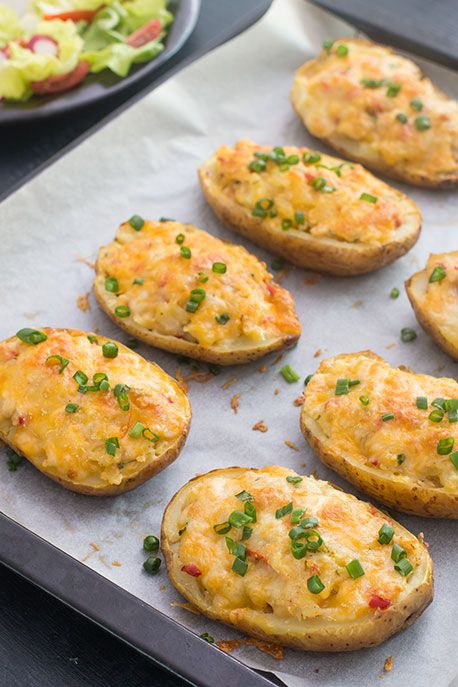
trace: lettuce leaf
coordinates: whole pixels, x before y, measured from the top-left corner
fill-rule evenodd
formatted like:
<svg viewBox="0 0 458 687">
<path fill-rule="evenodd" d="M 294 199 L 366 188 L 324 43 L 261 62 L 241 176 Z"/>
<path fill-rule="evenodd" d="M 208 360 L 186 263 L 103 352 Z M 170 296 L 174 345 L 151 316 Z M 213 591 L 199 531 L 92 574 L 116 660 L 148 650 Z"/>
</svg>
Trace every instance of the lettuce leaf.
<svg viewBox="0 0 458 687">
<path fill-rule="evenodd" d="M 56 14 L 69 11 L 78 10 L 97 10 L 103 4 L 111 4 L 103 0 L 30 0 L 30 9 L 40 16 L 50 14 Z"/>
<path fill-rule="evenodd" d="M 108 68 L 119 76 L 123 77 L 127 75 L 131 67 L 135 63 L 144 62 L 150 60 L 161 52 L 164 46 L 157 39 L 139 48 L 135 48 L 125 43 L 114 43 L 101 50 L 84 52 L 80 55 L 82 60 L 86 60 L 91 64 L 90 71 L 96 73 Z"/>
<path fill-rule="evenodd" d="M 21 35 L 22 31 L 17 14 L 10 8 L 0 2 L 0 47 L 3 47 L 8 41 L 16 38 Z"/>
<path fill-rule="evenodd" d="M 9 43 L 10 59 L 0 63 L 0 96 L 8 99 L 23 100 L 31 96 L 30 83 L 34 81 L 40 81 L 54 75 L 67 73 L 75 68 L 79 60 L 79 56 L 83 43 L 82 39 L 78 36 L 75 25 L 71 22 L 66 22 L 56 20 L 39 22 L 34 33 L 52 36 L 58 45 L 58 56 L 34 53 L 22 47 L 17 43 L 13 42 Z M 27 40 L 31 36 L 27 35 L 23 38 Z"/>
<path fill-rule="evenodd" d="M 173 16 L 166 8 L 167 0 L 128 0 L 122 5 L 128 14 L 124 22 L 124 27 L 127 35 L 138 29 L 149 21 L 156 18 L 160 20 L 163 28 L 169 25 L 173 20 Z"/>
</svg>

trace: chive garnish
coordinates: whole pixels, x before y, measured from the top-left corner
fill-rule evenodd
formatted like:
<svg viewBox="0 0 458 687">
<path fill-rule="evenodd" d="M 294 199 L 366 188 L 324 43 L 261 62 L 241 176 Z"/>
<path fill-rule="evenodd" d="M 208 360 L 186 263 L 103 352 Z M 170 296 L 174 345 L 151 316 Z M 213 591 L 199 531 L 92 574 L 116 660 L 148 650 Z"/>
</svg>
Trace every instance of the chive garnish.
<svg viewBox="0 0 458 687">
<path fill-rule="evenodd" d="M 252 523 L 256 523 L 257 519 L 256 510 L 255 506 L 250 501 L 246 501 L 244 506 L 244 510 L 245 514 L 251 518 Z"/>
<path fill-rule="evenodd" d="M 241 540 L 244 541 L 248 540 L 251 537 L 253 530 L 254 529 L 248 526 L 244 526 L 242 531 L 242 535 Z"/>
<path fill-rule="evenodd" d="M 397 562 L 394 566 L 394 569 L 398 572 L 404 577 L 408 575 L 413 571 L 413 567 L 411 563 L 409 562 L 407 558 L 403 558 Z"/>
<path fill-rule="evenodd" d="M 197 280 L 201 283 L 205 283 L 208 281 L 209 277 L 202 272 L 199 272 L 198 275 Z"/>
<path fill-rule="evenodd" d="M 252 518 L 248 515 L 238 510 L 234 510 L 230 515 L 228 519 L 229 524 L 234 527 L 239 528 L 252 522 Z"/>
<path fill-rule="evenodd" d="M 403 124 L 406 124 L 408 121 L 408 116 L 403 113 L 398 113 L 396 116 L 396 120 Z"/>
<path fill-rule="evenodd" d="M 170 218 L 164 217 L 160 217 L 159 220 L 160 223 L 173 222 L 176 220 Z"/>
<path fill-rule="evenodd" d="M 315 190 L 323 192 L 328 193 L 334 192 L 336 190 L 333 186 L 328 185 L 326 179 L 322 177 L 316 177 L 309 183 Z"/>
<path fill-rule="evenodd" d="M 230 319 L 230 315 L 227 313 L 222 313 L 214 317 L 216 321 L 219 324 L 225 325 L 229 320 Z"/>
<path fill-rule="evenodd" d="M 280 374 L 282 375 L 286 382 L 290 384 L 294 383 L 298 381 L 299 381 L 300 377 L 289 364 L 287 364 L 280 369 Z"/>
<path fill-rule="evenodd" d="M 304 387 L 306 387 L 309 383 L 311 380 L 313 376 L 313 374 L 308 374 L 310 375 L 307 375 L 304 381 Z"/>
<path fill-rule="evenodd" d="M 455 468 L 458 470 L 458 451 L 452 452 L 449 456 L 450 459 Z"/>
<path fill-rule="evenodd" d="M 145 429 L 143 424 L 139 422 L 136 422 L 132 427 L 130 431 L 129 432 L 129 436 L 135 438 L 136 438 L 140 437 L 144 429 Z"/>
<path fill-rule="evenodd" d="M 396 543 L 392 545 L 391 558 L 396 563 L 407 556 L 407 553 L 403 547 Z"/>
<path fill-rule="evenodd" d="M 293 508 L 293 502 L 291 502 L 276 510 L 275 515 L 276 519 L 279 519 L 292 512 Z"/>
<path fill-rule="evenodd" d="M 269 198 L 264 198 L 257 201 L 253 210 L 252 211 L 252 215 L 257 217 L 264 218 L 267 216 L 268 211 L 272 209 L 274 205 L 274 201 Z"/>
<path fill-rule="evenodd" d="M 68 366 L 69 362 L 69 360 L 59 355 L 52 355 L 46 358 L 46 363 L 48 363 L 48 361 L 55 361 L 60 365 L 59 369 L 59 373 L 60 375 L 67 366 Z"/>
<path fill-rule="evenodd" d="M 286 481 L 289 483 L 293 484 L 297 484 L 303 481 L 303 477 L 296 475 L 291 475 L 286 477 Z"/>
<path fill-rule="evenodd" d="M 416 339 L 417 337 L 416 331 L 410 328 L 402 328 L 401 331 L 401 340 L 404 342 L 410 342 Z"/>
<path fill-rule="evenodd" d="M 417 111 L 421 111 L 423 108 L 423 103 L 420 99 L 416 98 L 415 98 L 410 101 L 410 105 L 412 108 L 413 109 Z"/>
<path fill-rule="evenodd" d="M 150 556 L 144 561 L 143 566 L 144 570 L 149 574 L 153 574 L 154 576 L 158 572 L 161 565 L 161 558 Z"/>
<path fill-rule="evenodd" d="M 266 170 L 267 164 L 265 160 L 258 159 L 250 162 L 248 166 L 248 170 L 255 172 L 260 173 Z"/>
<path fill-rule="evenodd" d="M 213 637 L 206 632 L 205 632 L 198 636 L 202 639 L 211 644 L 214 644 L 215 641 Z"/>
<path fill-rule="evenodd" d="M 234 540 L 231 538 L 226 536 L 225 539 L 226 545 L 230 553 L 240 559 L 244 561 L 246 558 L 246 546 L 243 544 Z"/>
<path fill-rule="evenodd" d="M 105 447 L 106 453 L 112 456 L 115 456 L 116 452 L 116 451 L 119 447 L 119 441 L 117 437 L 111 437 L 105 440 Z"/>
<path fill-rule="evenodd" d="M 417 398 L 416 396 L 416 407 L 419 409 L 427 409 L 428 407 L 428 402 L 427 397 L 422 396 L 418 396 Z"/>
<path fill-rule="evenodd" d="M 293 524 L 298 524 L 303 516 L 305 512 L 305 509 L 301 508 L 297 508 L 292 511 L 290 520 L 292 525 Z"/>
<path fill-rule="evenodd" d="M 130 307 L 126 305 L 120 305 L 116 307 L 114 311 L 117 316 L 121 318 L 125 318 L 130 316 L 131 312 Z"/>
<path fill-rule="evenodd" d="M 116 358 L 118 354 L 118 346 L 113 342 L 107 342 L 103 344 L 102 349 L 103 356 L 107 358 Z"/>
<path fill-rule="evenodd" d="M 246 573 L 248 568 L 248 566 L 247 562 L 242 560 L 239 558 L 235 558 L 232 567 L 232 571 L 239 575 L 243 577 Z"/>
<path fill-rule="evenodd" d="M 78 370 L 78 371 L 74 373 L 73 377 L 78 384 L 80 385 L 84 385 L 88 382 L 88 378 L 86 374 L 80 370 Z"/>
<path fill-rule="evenodd" d="M 318 594 L 325 589 L 325 586 L 320 579 L 318 575 L 312 575 L 307 581 L 307 587 L 309 591 L 313 594 Z M 341 47 L 346 47 L 344 46 L 338 46 Z"/>
<path fill-rule="evenodd" d="M 363 406 L 368 406 L 370 402 L 370 401 L 369 397 L 363 395 L 358 398 Z"/>
<path fill-rule="evenodd" d="M 145 427 L 142 432 L 142 437 L 148 441 L 152 443 L 156 443 L 160 440 L 160 436 L 149 428 Z"/>
<path fill-rule="evenodd" d="M 383 422 L 388 421 L 389 421 L 395 418 L 395 414 L 391 412 L 387 412 L 387 413 L 382 414 L 381 418 Z"/>
<path fill-rule="evenodd" d="M 87 338 L 91 344 L 98 344 L 98 340 L 96 336 L 91 334 L 90 334 L 86 336 L 88 337 Z"/>
<path fill-rule="evenodd" d="M 78 404 L 72 403 L 68 403 L 65 408 L 65 412 L 70 413 L 74 413 L 78 410 L 79 406 Z"/>
<path fill-rule="evenodd" d="M 144 221 L 142 217 L 136 214 L 135 214 L 127 221 L 134 230 L 139 231 L 143 228 L 145 222 Z"/>
<path fill-rule="evenodd" d="M 144 279 L 142 278 L 134 278 L 132 284 L 139 285 L 143 285 L 144 283 Z"/>
<path fill-rule="evenodd" d="M 320 161 L 321 159 L 321 154 L 317 152 L 305 152 L 302 159 L 305 164 L 314 164 Z"/>
<path fill-rule="evenodd" d="M 296 211 L 295 214 L 295 223 L 298 225 L 303 225 L 305 222 L 305 216 L 303 212 L 301 211 Z"/>
<path fill-rule="evenodd" d="M 322 45 L 323 49 L 324 49 L 329 52 L 332 48 L 334 44 L 334 41 L 331 39 L 327 39 L 323 41 Z"/>
<path fill-rule="evenodd" d="M 118 280 L 114 277 L 106 277 L 105 282 L 105 290 L 109 292 L 115 293 L 115 294 L 119 292 L 119 285 Z"/>
<path fill-rule="evenodd" d="M 227 521 L 222 523 L 216 524 L 213 527 L 213 528 L 216 534 L 220 535 L 224 535 L 228 533 L 231 529 L 232 525 Z"/>
<path fill-rule="evenodd" d="M 16 333 L 17 338 L 19 338 L 22 342 L 30 344 L 35 345 L 44 341 L 49 337 L 43 332 L 29 328 L 23 328 Z"/>
<path fill-rule="evenodd" d="M 235 497 L 242 501 L 251 501 L 253 500 L 253 496 L 247 491 L 246 490 L 242 490 L 242 491 L 236 494 Z"/>
<path fill-rule="evenodd" d="M 185 239 L 185 235 L 182 233 L 178 233 L 175 239 L 175 241 L 178 245 L 182 245 L 183 244 Z"/>
<path fill-rule="evenodd" d="M 379 531 L 378 542 L 383 545 L 386 545 L 390 543 L 394 535 L 394 529 L 390 524 L 384 523 Z"/>
<path fill-rule="evenodd" d="M 446 271 L 444 267 L 440 265 L 437 265 L 432 272 L 429 278 L 429 282 L 431 283 L 438 282 L 442 281 L 446 276 Z"/>
<path fill-rule="evenodd" d="M 440 439 L 437 445 L 437 453 L 440 455 L 447 455 L 451 453 L 453 449 L 454 445 L 454 437 L 446 437 Z"/>
<path fill-rule="evenodd" d="M 354 579 L 364 576 L 365 572 L 359 560 L 355 559 L 349 563 L 345 565 L 346 569 L 350 576 Z"/>
<path fill-rule="evenodd" d="M 227 267 L 225 263 L 219 262 L 215 262 L 212 266 L 212 270 L 213 272 L 218 274 L 222 274 L 226 273 L 227 269 Z"/>
<path fill-rule="evenodd" d="M 435 423 L 440 423 L 442 420 L 444 416 L 444 412 L 442 410 L 436 409 L 435 409 L 428 416 L 429 420 Z"/>
<path fill-rule="evenodd" d="M 429 117 L 426 115 L 422 115 L 415 118 L 415 126 L 418 131 L 422 132 L 427 130 L 431 128 L 431 123 Z"/>
<path fill-rule="evenodd" d="M 390 294 L 390 298 L 392 299 L 396 299 L 399 297 L 400 293 L 399 289 L 395 287 L 391 290 Z"/>
<path fill-rule="evenodd" d="M 158 550 L 159 549 L 159 545 L 160 543 L 158 538 L 154 535 L 149 535 L 144 538 L 143 543 L 143 549 L 146 551 L 154 552 Z"/>
<path fill-rule="evenodd" d="M 348 54 L 349 50 L 347 46 L 342 44 L 337 47 L 335 52 L 338 57 L 346 57 Z"/>
<path fill-rule="evenodd" d="M 398 465 L 402 465 L 405 461 L 406 457 L 405 454 L 401 453 L 402 454 L 398 454 L 396 458 L 397 458 L 397 461 Z"/>
<path fill-rule="evenodd" d="M 192 255 L 191 251 L 188 247 L 184 246 L 181 246 L 180 249 L 181 256 L 186 259 L 190 259 Z"/>
<path fill-rule="evenodd" d="M 366 202 L 374 204 L 377 203 L 378 198 L 368 193 L 362 193 L 360 196 L 360 200 L 366 201 Z"/>
<path fill-rule="evenodd" d="M 281 223 L 281 227 L 283 231 L 287 231 L 293 226 L 293 222 L 292 220 L 288 218 L 284 218 Z"/>
<path fill-rule="evenodd" d="M 306 555 L 307 551 L 307 544 L 296 540 L 292 540 L 290 545 L 291 551 L 295 559 L 302 559 Z"/>
</svg>

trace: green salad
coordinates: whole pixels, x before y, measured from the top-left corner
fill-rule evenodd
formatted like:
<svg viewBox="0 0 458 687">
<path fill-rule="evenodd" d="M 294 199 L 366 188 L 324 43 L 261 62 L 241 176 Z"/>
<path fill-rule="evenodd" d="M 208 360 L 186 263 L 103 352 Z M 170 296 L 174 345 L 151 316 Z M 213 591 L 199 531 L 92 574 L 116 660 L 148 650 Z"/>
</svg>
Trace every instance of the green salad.
<svg viewBox="0 0 458 687">
<path fill-rule="evenodd" d="M 32 0 L 29 13 L 21 18 L 8 6 L 0 3 L 0 98 L 9 101 L 24 101 L 35 95 L 44 95 L 61 92 L 74 87 L 90 73 L 97 73 L 107 68 L 120 77 L 125 77 L 133 64 L 151 60 L 164 49 L 163 40 L 174 17 L 167 9 L 167 0 Z"/>
</svg>

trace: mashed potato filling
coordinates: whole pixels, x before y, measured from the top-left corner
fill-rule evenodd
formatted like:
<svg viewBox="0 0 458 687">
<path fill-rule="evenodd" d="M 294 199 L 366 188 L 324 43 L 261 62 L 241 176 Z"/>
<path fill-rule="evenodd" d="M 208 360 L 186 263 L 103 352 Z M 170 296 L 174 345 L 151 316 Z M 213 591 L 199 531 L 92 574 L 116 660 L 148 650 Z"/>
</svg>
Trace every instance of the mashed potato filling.
<svg viewBox="0 0 458 687">
<path fill-rule="evenodd" d="M 428 317 L 435 323 L 445 338 L 458 347 L 458 250 L 450 253 L 430 255 L 425 270 L 427 278 L 426 291 L 422 300 L 422 305 L 428 313 Z"/>
</svg>

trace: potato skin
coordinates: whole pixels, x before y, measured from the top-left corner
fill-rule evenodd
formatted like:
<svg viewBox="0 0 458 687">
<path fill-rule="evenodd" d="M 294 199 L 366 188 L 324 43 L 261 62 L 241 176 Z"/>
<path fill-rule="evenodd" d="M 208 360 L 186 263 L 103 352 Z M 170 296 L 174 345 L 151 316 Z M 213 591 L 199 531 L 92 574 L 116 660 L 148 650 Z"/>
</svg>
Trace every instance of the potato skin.
<svg viewBox="0 0 458 687">
<path fill-rule="evenodd" d="M 431 316 L 428 309 L 423 305 L 421 295 L 424 290 L 422 282 L 428 281 L 425 269 L 411 276 L 405 283 L 405 289 L 415 314 L 417 320 L 421 326 L 432 338 L 442 350 L 455 360 L 458 360 L 458 348 L 453 342 L 445 337 Z"/>
<path fill-rule="evenodd" d="M 112 321 L 136 338 L 148 344 L 176 354 L 188 356 L 194 359 L 224 366 L 248 363 L 256 360 L 272 352 L 285 348 L 292 347 L 300 337 L 300 327 L 296 315 L 297 334 L 284 334 L 260 344 L 226 350 L 222 350 L 216 346 L 207 347 L 182 338 L 162 334 L 153 330 L 148 329 L 136 323 L 133 318 L 118 318 L 114 312 L 115 296 L 105 290 L 104 283 L 106 275 L 101 265 L 101 248 L 96 264 L 96 277 L 93 285 L 95 298 L 100 306 Z M 278 297 L 283 298 L 285 312 L 291 310 L 290 296 L 284 289 Z M 186 225 L 180 225 L 184 231 Z M 203 234 L 203 230 L 198 230 Z"/>
<path fill-rule="evenodd" d="M 370 272 L 381 268 L 407 253 L 416 242 L 421 230 L 421 218 L 418 211 L 415 217 L 399 231 L 396 239 L 383 245 L 376 245 L 348 243 L 328 238 L 315 238 L 306 233 L 295 235 L 276 230 L 266 226 L 261 219 L 250 215 L 245 209 L 226 196 L 212 180 L 212 157 L 201 166 L 198 173 L 202 190 L 207 201 L 220 221 L 227 226 L 248 239 L 282 257 L 296 266 L 339 276 L 353 276 Z"/>
<path fill-rule="evenodd" d="M 218 469 L 196 477 L 183 486 L 170 501 L 164 513 L 161 530 L 161 547 L 170 579 L 177 590 L 207 617 L 224 623 L 261 640 L 306 651 L 329 651 L 333 652 L 350 651 L 376 646 L 392 635 L 406 628 L 417 619 L 433 599 L 433 564 L 424 544 L 424 575 L 420 583 L 415 585 L 408 597 L 395 603 L 380 614 L 374 614 L 371 618 L 349 623 L 328 623 L 324 622 L 317 627 L 302 627 L 299 632 L 293 627 L 285 627 L 285 619 L 277 620 L 271 613 L 269 630 L 264 630 L 256 624 L 256 612 L 248 613 L 242 607 L 221 614 L 212 610 L 209 595 L 201 591 L 197 580 L 181 571 L 181 564 L 174 550 L 173 539 L 176 535 L 181 503 L 185 501 L 187 491 L 192 488 L 196 481 L 203 480 L 209 475 L 219 475 L 232 476 L 244 472 L 248 468 L 231 467 Z"/>
<path fill-rule="evenodd" d="M 372 151 L 364 151 L 364 144 L 347 136 L 336 134 L 321 139 L 340 154 L 362 164 L 375 171 L 386 175 L 392 178 L 415 186 L 445 190 L 455 188 L 458 183 L 458 164 L 455 173 L 433 175 L 426 173 L 413 173 L 406 169 L 402 170 L 398 169 L 397 165 L 389 165 L 378 155 Z M 302 91 L 307 90 L 307 80 L 320 66 L 320 59 L 316 58 L 304 64 L 297 70 L 293 87 L 290 96 L 293 109 L 306 127 L 306 119 L 305 112 L 300 104 L 300 95 Z M 371 41 L 363 39 L 348 38 L 343 39 L 346 45 L 375 46 L 376 44 Z M 438 97 L 448 97 L 435 86 L 434 91 Z M 383 46 L 393 53 L 394 49 L 388 46 Z"/>
<path fill-rule="evenodd" d="M 191 419 L 191 408 L 188 402 L 188 416 L 182 432 L 175 442 L 153 461 L 146 465 L 136 474 L 122 481 L 120 485 L 112 484 L 107 484 L 103 486 L 95 486 L 73 481 L 48 472 L 41 464 L 40 460 L 31 457 L 20 451 L 14 443 L 8 439 L 8 435 L 0 431 L 0 439 L 18 454 L 25 458 L 47 477 L 69 490 L 78 493 L 91 496 L 115 496 L 134 489 L 168 466 L 176 459 L 185 443 L 189 432 Z M 75 329 L 49 328 L 45 327 L 40 330 L 47 333 L 52 332 L 68 332 L 72 335 L 86 335 L 86 333 Z M 98 340 L 100 344 L 114 340 L 97 335 Z M 119 350 L 129 350 L 123 344 L 116 342 Z M 7 341 L 13 340 L 17 337 L 11 337 Z"/>
<path fill-rule="evenodd" d="M 357 460 L 335 450 L 326 443 L 324 435 L 315 421 L 308 414 L 303 406 L 300 418 L 300 428 L 304 436 L 321 461 L 371 497 L 376 499 L 385 505 L 402 512 L 424 517 L 458 519 L 458 494 L 452 493 L 445 488 L 432 488 L 413 481 L 409 486 L 397 479 L 395 475 L 385 474 L 381 471 L 371 467 L 359 464 Z M 363 351 L 361 355 L 381 360 L 378 356 L 370 351 Z M 405 371 L 414 374 L 409 368 L 401 367 Z"/>
</svg>

